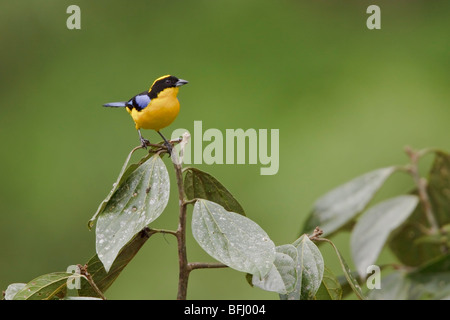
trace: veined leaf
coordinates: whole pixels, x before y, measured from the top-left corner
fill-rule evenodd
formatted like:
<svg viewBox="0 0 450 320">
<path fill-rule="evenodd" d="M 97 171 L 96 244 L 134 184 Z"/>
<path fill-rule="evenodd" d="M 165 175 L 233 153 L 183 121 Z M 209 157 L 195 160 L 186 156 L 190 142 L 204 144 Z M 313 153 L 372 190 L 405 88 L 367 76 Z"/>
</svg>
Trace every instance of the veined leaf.
<svg viewBox="0 0 450 320">
<path fill-rule="evenodd" d="M 192 219 L 192 230 L 194 238 L 205 251 L 214 258 L 230 267 L 239 271 L 246 272 L 264 278 L 272 267 L 275 256 L 275 246 L 265 231 L 257 224 L 248 218 L 237 213 L 227 211 L 221 205 L 204 199 L 200 199 L 195 204 Z"/>
<path fill-rule="evenodd" d="M 387 167 L 370 172 L 356 178 L 332 190 L 317 200 L 314 205 L 311 213 L 305 225 L 304 232 L 309 232 L 318 226 L 323 230 L 324 234 L 328 235 L 336 231 L 350 221 L 358 214 L 363 211 L 366 206 L 388 177 L 395 171 L 396 167 Z"/>
<path fill-rule="evenodd" d="M 135 148 L 129 153 L 116 181 L 113 185 L 113 188 L 105 199 L 102 201 L 93 217 L 88 221 L 88 228 L 91 229 L 94 224 L 97 217 L 105 208 L 112 196 L 118 188 L 133 171 L 149 158 L 151 154 L 146 155 L 139 163 L 130 165 L 131 166 L 127 168 L 129 162 L 132 155 L 137 149 Z"/>
<path fill-rule="evenodd" d="M 64 297 L 67 287 L 67 282 L 78 277 L 84 277 L 76 273 L 58 272 L 54 273 L 46 274 L 38 277 L 34 279 L 28 283 L 19 291 L 14 296 L 13 300 L 47 300 L 51 299 L 56 296 Z"/>
<path fill-rule="evenodd" d="M 315 300 L 341 300 L 342 298 L 343 291 L 339 281 L 330 269 L 325 266 L 324 271 L 322 282 L 315 296 Z"/>
<path fill-rule="evenodd" d="M 360 277 L 363 279 L 367 276 L 367 268 L 371 265 L 375 263 L 391 232 L 400 226 L 410 215 L 414 210 L 418 202 L 418 197 L 411 195 L 403 195 L 382 202 L 367 210 L 356 224 L 351 235 L 351 248 L 353 259 Z"/>
<path fill-rule="evenodd" d="M 294 290 L 297 276 L 296 272 L 297 250 L 292 244 L 275 247 L 276 253 L 272 268 L 264 278 L 260 278 L 259 275 L 253 275 L 251 284 L 264 290 L 276 292 L 282 294 L 286 294 Z"/>
<path fill-rule="evenodd" d="M 197 198 L 205 199 L 216 203 L 224 207 L 225 210 L 238 213 L 245 216 L 245 213 L 243 208 L 233 196 L 219 181 L 209 174 L 198 169 L 194 168 L 187 168 L 184 180 L 184 188 L 186 196 L 189 200 Z"/>
<path fill-rule="evenodd" d="M 281 300 L 309 300 L 313 299 L 321 284 L 324 270 L 324 263 L 322 255 L 317 247 L 309 238 L 305 233 L 299 238 L 293 244 L 297 251 L 296 268 L 297 280 L 293 291 L 285 295 L 280 295 Z"/>
<path fill-rule="evenodd" d="M 96 227 L 96 250 L 98 257 L 103 264 L 108 273 L 119 251 L 139 232 L 146 226 L 153 221 L 158 218 L 165 208 L 168 202 L 170 185 L 168 173 L 164 163 L 158 155 L 154 155 L 137 167 L 134 171 L 130 172 L 126 180 L 122 181 L 103 209 L 98 215 Z"/>
</svg>

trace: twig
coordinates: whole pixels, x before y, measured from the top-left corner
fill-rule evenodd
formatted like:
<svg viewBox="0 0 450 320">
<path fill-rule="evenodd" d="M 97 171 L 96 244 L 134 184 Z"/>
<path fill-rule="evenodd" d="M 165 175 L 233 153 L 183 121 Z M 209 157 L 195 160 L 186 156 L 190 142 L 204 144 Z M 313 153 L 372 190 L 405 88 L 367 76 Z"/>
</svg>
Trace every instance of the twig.
<svg viewBox="0 0 450 320">
<path fill-rule="evenodd" d="M 177 236 L 177 232 L 172 230 L 160 229 L 153 229 L 152 227 L 151 231 L 155 233 L 170 234 L 176 236 Z"/>
<path fill-rule="evenodd" d="M 78 265 L 78 266 L 80 270 L 80 274 L 83 275 L 90 285 L 99 296 L 102 300 L 106 300 L 106 298 L 101 290 L 98 288 L 87 269 L 87 265 L 83 266 L 82 265 Z"/>
<path fill-rule="evenodd" d="M 309 237 L 310 240 L 318 240 L 321 236 L 323 234 L 323 230 L 321 230 L 317 225 L 313 232 Z"/>
<path fill-rule="evenodd" d="M 420 177 L 418 169 L 418 161 L 420 157 L 425 153 L 421 151 L 415 151 L 408 146 L 404 148 L 412 163 L 408 166 L 408 171 L 411 175 L 417 187 L 419 198 L 421 203 L 427 220 L 430 226 L 430 230 L 433 235 L 439 232 L 439 225 L 434 215 L 429 197 L 427 191 L 427 183 L 426 179 Z"/>
<path fill-rule="evenodd" d="M 228 267 L 228 266 L 222 263 L 216 263 L 198 262 L 191 262 L 193 263 L 188 263 L 188 270 L 191 271 L 197 269 L 220 268 L 224 268 Z"/>
<path fill-rule="evenodd" d="M 176 233 L 177 240 L 178 246 L 179 268 L 179 277 L 177 299 L 180 300 L 185 300 L 187 295 L 187 289 L 189 274 L 189 267 L 187 259 L 186 244 L 186 220 L 187 204 L 185 201 L 185 196 L 183 182 L 182 170 L 182 166 L 180 162 L 177 158 L 177 154 L 174 152 L 172 155 L 172 161 L 175 171 L 177 183 L 179 199 L 179 224 Z"/>
<path fill-rule="evenodd" d="M 187 205 L 189 204 L 193 204 L 199 199 L 195 198 L 190 200 L 185 200 L 184 199 L 183 204 Z"/>
</svg>

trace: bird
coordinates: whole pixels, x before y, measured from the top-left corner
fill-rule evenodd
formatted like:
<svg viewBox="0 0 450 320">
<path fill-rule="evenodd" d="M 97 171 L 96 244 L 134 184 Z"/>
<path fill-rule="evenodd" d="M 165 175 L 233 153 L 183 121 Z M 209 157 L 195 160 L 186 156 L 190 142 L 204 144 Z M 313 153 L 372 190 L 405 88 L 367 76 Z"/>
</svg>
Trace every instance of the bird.
<svg viewBox="0 0 450 320">
<path fill-rule="evenodd" d="M 164 139 L 164 144 L 167 148 L 170 156 L 172 152 L 172 146 L 162 134 L 160 130 L 170 125 L 175 120 L 179 113 L 180 108 L 180 104 L 177 97 L 180 87 L 189 82 L 171 75 L 165 75 L 155 80 L 148 91 L 137 94 L 127 101 L 114 102 L 103 104 L 104 107 L 113 107 L 117 108 L 124 107 L 131 116 L 134 122 L 139 135 L 141 146 L 145 148 L 151 143 L 142 136 L 141 129 L 149 129 L 154 130 Z"/>
</svg>

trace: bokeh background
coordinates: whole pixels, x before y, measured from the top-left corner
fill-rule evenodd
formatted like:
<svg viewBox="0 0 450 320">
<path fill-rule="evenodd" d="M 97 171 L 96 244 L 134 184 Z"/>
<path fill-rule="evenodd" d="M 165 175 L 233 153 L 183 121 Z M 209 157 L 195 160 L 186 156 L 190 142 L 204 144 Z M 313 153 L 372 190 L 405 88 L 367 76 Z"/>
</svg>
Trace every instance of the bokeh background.
<svg viewBox="0 0 450 320">
<path fill-rule="evenodd" d="M 174 124 L 162 131 L 168 135 L 176 128 L 193 129 L 194 120 L 203 120 L 203 128 L 280 129 L 280 169 L 275 176 L 260 176 L 260 165 L 197 165 L 221 181 L 238 199 L 250 217 L 260 225 L 277 245 L 294 242 L 316 198 L 334 187 L 356 176 L 380 167 L 408 162 L 402 148 L 407 145 L 418 148 L 435 146 L 450 151 L 450 60 L 450 1 L 287 1 L 248 0 L 244 1 L 123 1 L 2 0 L 0 4 L 0 126 L 1 138 L 0 177 L 0 287 L 3 291 L 12 282 L 27 282 L 41 274 L 65 270 L 68 265 L 86 262 L 95 252 L 95 233 L 87 229 L 86 224 L 110 190 L 129 151 L 139 142 L 131 119 L 124 110 L 101 108 L 102 103 L 126 99 L 148 88 L 154 79 L 165 74 L 172 74 L 190 81 L 180 92 L 181 112 Z M 109 299 L 175 299 L 178 270 L 175 238 L 156 234 L 149 240 L 107 293 Z M 188 295 L 189 299 L 277 299 L 278 295 L 249 287 L 243 274 L 233 270 L 197 270 L 191 274 Z M 166 211 L 152 226 L 159 228 L 175 229 L 177 225 L 177 200 L 175 186 L 172 182 L 172 195 Z M 398 174 L 389 179 L 378 198 L 408 191 L 412 184 L 408 177 Z M 66 9 L 71 3 L 81 7 L 81 30 L 68 30 Z M 368 30 L 366 9 L 372 3 L 381 7 L 381 30 Z M 213 261 L 197 245 L 188 232 L 188 256 L 190 261 Z M 350 263 L 348 233 L 333 238 Z M 322 249 L 326 264 L 339 275 L 338 262 L 331 250 Z M 147 138 L 160 141 L 155 132 L 144 132 Z M 394 258 L 384 251 L 380 261 Z"/>
</svg>

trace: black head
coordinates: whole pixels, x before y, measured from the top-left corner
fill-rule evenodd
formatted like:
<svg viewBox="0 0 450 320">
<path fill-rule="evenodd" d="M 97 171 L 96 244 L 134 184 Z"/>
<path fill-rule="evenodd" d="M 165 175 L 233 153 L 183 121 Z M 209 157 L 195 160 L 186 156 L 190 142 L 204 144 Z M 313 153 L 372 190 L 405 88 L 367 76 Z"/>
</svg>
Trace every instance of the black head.
<svg viewBox="0 0 450 320">
<path fill-rule="evenodd" d="M 165 89 L 170 88 L 178 87 L 188 83 L 188 81 L 181 79 L 178 78 L 174 76 L 167 75 L 159 78 L 155 80 L 149 91 L 149 95 L 151 99 L 156 98 L 159 93 Z"/>
</svg>

